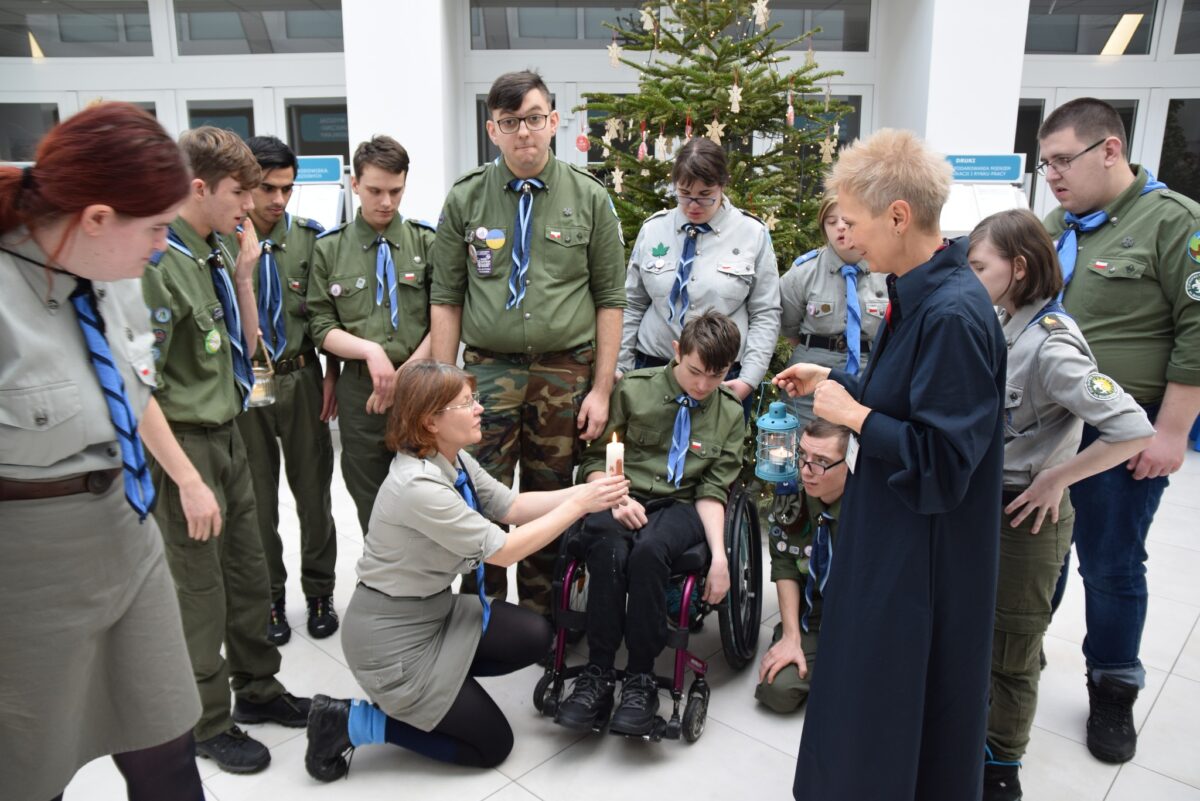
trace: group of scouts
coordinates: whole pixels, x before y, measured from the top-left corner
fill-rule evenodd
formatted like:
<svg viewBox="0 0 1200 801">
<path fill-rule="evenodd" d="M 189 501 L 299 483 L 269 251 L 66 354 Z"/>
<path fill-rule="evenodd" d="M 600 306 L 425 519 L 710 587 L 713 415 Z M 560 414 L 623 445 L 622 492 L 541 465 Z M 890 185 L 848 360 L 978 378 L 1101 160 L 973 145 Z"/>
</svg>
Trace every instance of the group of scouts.
<svg viewBox="0 0 1200 801">
<path fill-rule="evenodd" d="M 185 133 L 180 143 L 193 169 L 193 190 L 171 228 L 168 248 L 142 280 L 156 342 L 157 398 L 180 445 L 220 504 L 221 536 L 215 539 L 194 523 L 202 498 L 153 463 L 157 508 L 204 712 L 195 730 L 198 752 L 231 771 L 257 771 L 270 759 L 266 749 L 234 724 L 268 721 L 304 727 L 310 705 L 278 684 L 279 646 L 289 639 L 278 512 L 279 447 L 301 524 L 301 579 L 312 637 L 327 637 L 339 628 L 332 604 L 336 542 L 330 499 L 333 453 L 328 421 L 338 415 L 343 474 L 365 536 L 375 498 L 393 457 L 383 440 L 397 370 L 411 359 L 461 360 L 477 383 L 484 437 L 473 453 L 491 476 L 531 491 L 562 488 L 581 461 L 601 471 L 603 443 L 615 430 L 631 448 L 660 455 L 662 464 L 627 463 L 631 497 L 703 499 L 676 447 L 681 432 L 694 477 L 740 453 L 744 425 L 722 427 L 660 367 L 681 365 L 678 342 L 685 319 L 711 308 L 737 328 L 736 358 L 721 370 L 721 404 L 747 402 L 764 377 L 780 333 L 796 348 L 792 360 L 860 373 L 888 308 L 889 283 L 867 269 L 832 195 L 819 211 L 827 245 L 798 258 L 780 280 L 768 229 L 722 194 L 729 177 L 722 149 L 704 139 L 691 139 L 677 157 L 672 177 L 679 204 L 646 220 L 626 261 L 618 218 L 603 185 L 583 169 L 556 159 L 548 146 L 559 125 L 544 84 L 534 72 L 501 75 L 489 94 L 489 135 L 502 155 L 455 181 L 436 226 L 400 216 L 410 159 L 398 141 L 378 135 L 355 149 L 351 186 L 361 204 L 354 220 L 331 230 L 285 211 L 296 173 L 296 158 L 280 140 L 202 128 Z M 1080 389 L 1101 405 L 1125 392 L 1159 422 L 1155 443 L 1186 430 L 1197 413 L 1196 319 L 1200 305 L 1200 222 L 1196 206 L 1125 162 L 1121 139 L 1105 148 L 1105 169 L 1123 166 L 1135 179 L 1072 186 L 1069 168 L 1107 138 L 1079 153 L 1053 153 L 1047 164 L 1062 206 L 1045 224 L 1080 272 L 1054 313 L 1074 318 L 1104 373 L 1088 372 Z M 1103 759 L 1127 761 L 1133 754 L 1132 703 L 1144 678 L 1136 648 L 1145 614 L 1144 542 L 1170 467 L 1155 463 L 1133 475 L 1122 465 L 1072 488 L 1080 521 L 1079 554 L 1088 594 L 1089 746 Z M 782 615 L 761 665 L 757 698 L 774 711 L 792 711 L 804 703 L 814 666 L 823 592 L 831 573 L 840 501 L 848 476 L 849 429 L 813 417 L 811 401 L 795 400 L 802 423 L 800 483 L 776 491 L 768 545 Z M 612 685 L 612 643 L 605 641 L 564 707 L 585 726 Z M 555 544 L 519 563 L 520 604 L 548 616 Z M 254 366 L 273 369 L 275 404 L 248 408 Z M 991 761 L 1002 768 L 1009 799 L 1026 738 Z M 1039 390 L 1009 381 L 1008 419 Z M 646 506 L 612 514 L 630 530 L 647 524 Z M 506 596 L 504 571 L 489 567 L 484 580 L 488 595 Z M 1112 551 L 1134 556 L 1123 574 L 1099 563 Z M 1066 129 L 1072 137 L 1095 126 L 1077 114 Z M 1063 133 L 1050 128 L 1041 145 L 1049 153 Z M 477 592 L 474 576 L 464 576 L 462 592 Z M 997 643 L 1010 626 L 997 617 Z M 227 681 L 238 699 L 230 713 Z M 1150 434 L 1134 426 L 1126 439 Z"/>
</svg>

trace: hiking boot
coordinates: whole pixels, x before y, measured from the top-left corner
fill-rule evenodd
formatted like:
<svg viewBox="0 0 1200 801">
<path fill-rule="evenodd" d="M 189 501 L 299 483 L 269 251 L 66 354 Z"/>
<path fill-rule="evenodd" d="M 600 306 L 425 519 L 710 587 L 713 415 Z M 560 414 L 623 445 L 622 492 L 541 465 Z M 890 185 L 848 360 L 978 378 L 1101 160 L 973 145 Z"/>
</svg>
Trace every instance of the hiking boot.
<svg viewBox="0 0 1200 801">
<path fill-rule="evenodd" d="M 596 665 L 589 663 L 575 681 L 570 695 L 559 705 L 555 721 L 565 727 L 576 730 L 587 730 L 601 726 L 607 721 L 612 709 L 615 684 L 615 674 L 613 670 L 605 670 Z"/>
<path fill-rule="evenodd" d="M 332 604 L 332 595 L 307 598 L 308 608 L 307 630 L 314 639 L 322 639 L 328 637 L 337 631 L 339 626 L 339 621 Z"/>
<path fill-rule="evenodd" d="M 235 721 L 243 724 L 274 723 L 291 728 L 304 728 L 307 723 L 311 701 L 307 698 L 299 698 L 285 692 L 271 700 L 261 703 L 251 702 L 238 697 L 235 702 L 232 716 Z"/>
<path fill-rule="evenodd" d="M 271 604 L 267 636 L 268 640 L 277 647 L 286 644 L 291 638 L 291 629 L 286 617 L 285 600 L 282 596 Z"/>
<path fill-rule="evenodd" d="M 659 706 L 658 685 L 654 674 L 650 673 L 627 675 L 623 684 L 620 702 L 610 722 L 610 732 L 631 736 L 647 736 L 652 730 Z"/>
<path fill-rule="evenodd" d="M 195 743 L 196 756 L 213 760 L 222 771 L 239 774 L 247 774 L 259 772 L 269 764 L 271 759 L 269 751 L 266 746 L 254 739 L 236 726 L 211 738 Z"/>
<path fill-rule="evenodd" d="M 348 727 L 351 701 L 336 699 L 320 694 L 313 697 L 307 725 L 307 747 L 305 757 L 305 767 L 310 776 L 320 781 L 330 782 L 348 775 L 349 763 L 346 757 L 355 750 L 349 738 Z"/>
<path fill-rule="evenodd" d="M 1090 712 L 1087 722 L 1087 746 L 1092 755 L 1103 762 L 1114 763 L 1123 763 L 1131 760 L 1136 751 L 1137 735 L 1133 719 L 1132 710 L 1139 691 L 1136 686 L 1122 683 L 1103 675 L 1098 683 L 1093 682 L 1089 671 L 1087 682 L 1090 705 Z"/>
</svg>

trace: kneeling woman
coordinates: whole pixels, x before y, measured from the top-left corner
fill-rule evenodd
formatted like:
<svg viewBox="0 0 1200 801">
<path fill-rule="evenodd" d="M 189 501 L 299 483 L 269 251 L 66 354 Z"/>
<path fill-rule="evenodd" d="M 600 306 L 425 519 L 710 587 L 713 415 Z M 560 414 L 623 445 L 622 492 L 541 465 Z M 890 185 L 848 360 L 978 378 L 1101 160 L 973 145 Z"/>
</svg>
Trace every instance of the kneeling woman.
<svg viewBox="0 0 1200 801">
<path fill-rule="evenodd" d="M 346 754 L 357 746 L 388 742 L 439 760 L 473 767 L 493 767 L 510 753 L 514 738 L 505 717 L 474 677 L 507 674 L 532 664 L 546 653 L 552 641 L 552 629 L 542 616 L 513 605 L 451 593 L 451 581 L 468 570 L 482 573 L 484 562 L 506 568 L 549 543 L 579 518 L 617 506 L 627 495 L 627 480 L 618 476 L 553 492 L 516 493 L 491 477 L 462 449 L 479 441 L 482 408 L 474 391 L 474 378 L 452 366 L 425 359 L 408 364 L 398 372 L 386 443 L 396 454 L 374 506 L 358 570 L 359 582 L 343 621 L 342 645 L 351 670 L 370 700 L 339 700 L 316 695 L 308 721 L 306 767 L 311 776 L 327 782 L 347 774 Z M 518 526 L 507 533 L 492 521 Z"/>
</svg>

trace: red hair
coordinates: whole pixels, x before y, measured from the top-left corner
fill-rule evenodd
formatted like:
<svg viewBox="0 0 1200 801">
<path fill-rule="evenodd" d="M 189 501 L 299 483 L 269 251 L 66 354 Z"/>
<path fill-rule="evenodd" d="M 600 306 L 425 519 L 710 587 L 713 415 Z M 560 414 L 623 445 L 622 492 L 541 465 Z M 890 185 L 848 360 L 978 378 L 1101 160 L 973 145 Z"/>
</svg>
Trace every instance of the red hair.
<svg viewBox="0 0 1200 801">
<path fill-rule="evenodd" d="M 453 365 L 442 363 L 432 359 L 408 361 L 396 374 L 394 401 L 389 414 L 385 436 L 385 447 L 394 452 L 403 452 L 422 458 L 430 457 L 437 449 L 436 436 L 426 428 L 426 422 L 435 414 L 454 401 L 466 384 L 475 390 L 476 380 L 474 376 Z"/>
<path fill-rule="evenodd" d="M 182 201 L 189 191 L 190 174 L 178 146 L 152 116 L 130 103 L 106 102 L 88 108 L 54 127 L 39 143 L 32 168 L 0 167 L 0 234 L 23 226 L 34 228 L 64 216 L 77 215 L 90 205 L 108 205 L 121 215 L 136 218 L 155 216 Z"/>
</svg>

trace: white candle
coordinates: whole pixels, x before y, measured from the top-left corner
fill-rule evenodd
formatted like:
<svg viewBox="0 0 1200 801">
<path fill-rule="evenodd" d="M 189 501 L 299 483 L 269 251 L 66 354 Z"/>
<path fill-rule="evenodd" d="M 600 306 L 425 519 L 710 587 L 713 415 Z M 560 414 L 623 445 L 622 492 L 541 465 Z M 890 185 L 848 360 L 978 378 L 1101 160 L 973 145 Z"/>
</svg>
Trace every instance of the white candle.
<svg viewBox="0 0 1200 801">
<path fill-rule="evenodd" d="M 786 448 L 779 446 L 769 450 L 768 455 L 769 461 L 774 465 L 782 468 L 792 456 L 792 452 Z"/>
<path fill-rule="evenodd" d="M 623 475 L 624 454 L 625 448 L 624 443 L 617 441 L 616 433 L 614 432 L 612 441 L 606 445 L 606 473 L 609 475 Z"/>
</svg>

